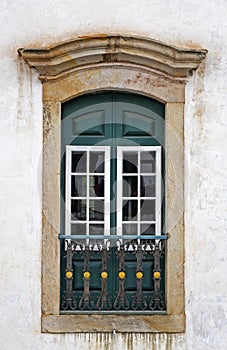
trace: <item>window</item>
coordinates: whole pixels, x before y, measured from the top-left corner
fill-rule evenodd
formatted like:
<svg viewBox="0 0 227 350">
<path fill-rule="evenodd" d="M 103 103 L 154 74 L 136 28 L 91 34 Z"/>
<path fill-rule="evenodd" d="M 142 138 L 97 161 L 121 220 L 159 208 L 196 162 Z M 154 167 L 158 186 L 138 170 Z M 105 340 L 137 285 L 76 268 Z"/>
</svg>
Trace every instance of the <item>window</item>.
<svg viewBox="0 0 227 350">
<path fill-rule="evenodd" d="M 184 138 L 183 140 L 185 86 L 191 71 L 196 70 L 208 51 L 202 49 L 180 48 L 150 39 L 124 35 L 97 35 L 78 38 L 44 48 L 37 48 L 20 49 L 19 54 L 30 66 L 38 70 L 43 89 L 43 163 L 42 202 L 43 206 L 42 273 L 42 331 L 55 333 L 72 332 L 140 332 L 184 332 L 185 328 L 184 299 L 184 222 L 183 218 L 184 198 Z M 146 315 L 144 310 L 139 314 L 130 315 L 130 311 L 126 314 L 95 314 L 91 317 L 85 314 L 67 315 L 60 314 L 60 278 L 59 233 L 64 232 L 64 217 L 61 221 L 59 213 L 62 207 L 60 191 L 61 158 L 61 130 L 64 123 L 61 123 L 61 107 L 63 103 L 79 96 L 90 93 L 110 90 L 133 93 L 146 96 L 160 102 L 165 105 L 165 157 L 164 161 L 165 177 L 165 204 L 162 208 L 162 213 L 165 218 L 164 231 L 168 236 L 167 249 L 165 259 L 165 314 Z M 102 139 L 103 130 L 102 123 L 93 122 L 95 118 L 102 119 L 102 112 L 98 113 L 92 118 L 92 110 L 90 116 L 85 122 L 90 124 L 88 136 L 92 138 L 93 133 Z M 124 133 L 132 137 L 137 126 L 133 123 L 127 123 L 123 123 Z M 73 138 L 84 129 L 82 123 L 73 122 Z M 130 111 L 124 115 L 126 122 L 128 117 L 133 117 Z M 148 132 L 152 131 L 152 123 L 147 128 Z M 140 126 L 144 123 L 141 115 Z M 71 145 L 71 140 L 67 140 L 66 144 Z M 62 188 L 62 195 L 66 191 Z"/>
<path fill-rule="evenodd" d="M 65 217 L 65 224 L 62 224 L 61 245 L 61 280 L 62 284 L 61 313 L 92 312 L 122 312 L 130 310 L 136 312 L 146 311 L 151 313 L 165 311 L 165 266 L 164 262 L 165 248 L 163 230 L 162 199 L 162 154 L 164 163 L 164 104 L 139 95 L 111 92 L 93 95 L 85 95 L 62 105 L 62 154 L 66 164 L 62 166 L 62 188 L 66 188 L 62 208 L 62 222 Z"/>
</svg>

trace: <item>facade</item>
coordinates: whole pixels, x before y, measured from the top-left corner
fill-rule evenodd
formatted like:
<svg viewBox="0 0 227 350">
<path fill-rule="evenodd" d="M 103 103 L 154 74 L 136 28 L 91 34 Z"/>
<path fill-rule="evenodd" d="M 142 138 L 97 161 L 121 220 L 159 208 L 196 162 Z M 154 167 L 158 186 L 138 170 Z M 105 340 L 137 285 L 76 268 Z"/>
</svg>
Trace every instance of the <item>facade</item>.
<svg viewBox="0 0 227 350">
<path fill-rule="evenodd" d="M 1 260 L 1 340 L 3 349 L 155 349 L 225 349 L 227 342 L 226 276 L 225 195 L 226 132 L 225 127 L 227 67 L 226 24 L 226 1 L 206 2 L 158 2 L 125 0 L 105 3 L 80 1 L 30 3 L 3 1 L 1 15 L 3 25 L 1 49 L 1 164 Z M 81 310 L 89 304 L 79 302 L 84 291 L 89 289 L 90 270 L 87 265 L 80 265 L 84 274 L 73 307 L 64 306 L 74 302 L 71 292 L 73 270 L 69 259 L 71 252 L 67 251 L 67 262 L 61 270 L 60 265 L 61 256 L 59 234 L 68 235 L 77 234 L 78 214 L 86 227 L 86 235 L 99 233 L 104 228 L 111 236 L 115 226 L 120 234 L 147 232 L 153 240 L 148 249 L 158 241 L 153 235 L 168 237 L 165 253 L 165 267 L 152 255 L 141 269 L 139 258 L 124 260 L 126 268 L 116 260 L 108 271 L 102 253 L 99 259 L 101 265 L 103 310 L 96 303 L 95 309 Z M 107 157 L 113 146 L 108 133 L 100 121 L 91 122 L 92 118 L 103 118 L 99 111 L 104 104 L 106 116 L 112 110 L 122 111 L 122 120 L 108 119 L 104 124 L 113 126 L 118 163 L 108 168 L 106 159 L 105 170 L 91 171 L 71 170 L 70 158 L 80 151 L 86 154 L 89 170 L 94 154 Z M 124 178 L 136 191 L 122 213 L 109 217 L 103 189 L 98 193 L 97 185 L 112 176 L 115 166 L 117 180 Z M 136 278 L 129 287 L 130 307 L 118 312 L 116 299 L 109 307 L 105 303 L 105 278 L 116 269 L 119 279 L 113 287 L 113 300 L 118 290 L 123 293 L 125 273 L 130 274 L 136 267 Z M 154 290 L 158 292 L 159 302 L 142 304 L 139 298 L 140 279 L 149 275 L 154 273 Z M 143 170 L 142 160 L 150 152 L 156 160 L 152 167 L 164 169 L 165 184 L 163 188 L 157 174 Z M 124 151 L 131 157 L 137 153 L 138 171 L 132 172 L 118 161 L 124 158 Z M 93 180 L 92 187 L 87 187 L 89 195 L 79 195 L 71 188 L 72 178 L 80 184 Z M 60 189 L 65 183 L 70 216 L 61 210 Z M 154 214 L 151 219 L 149 209 L 142 210 L 137 219 L 130 220 L 133 210 L 146 200 Z M 91 214 L 83 214 L 87 209 L 81 201 L 94 202 L 94 190 L 97 197 Z M 157 215 L 162 190 L 165 200 L 162 208 L 167 218 L 165 222 L 163 214 Z M 66 148 L 68 167 L 63 177 L 61 161 Z M 128 190 L 116 188 L 123 202 Z M 99 201 L 104 200 L 104 210 L 99 211 L 95 206 Z M 69 140 L 65 131 L 72 127 L 74 138 Z M 152 295 L 144 280 L 147 301 Z M 92 105 L 93 96 L 98 96 L 100 104 Z M 165 275 L 165 284 L 159 283 L 160 273 Z M 162 145 L 166 153 L 165 162 L 161 158 Z M 92 296 L 99 299 L 99 292 L 94 288 Z M 142 186 L 142 181 L 154 184 L 154 175 L 156 185 Z M 155 130 L 159 130 L 155 140 L 151 141 Z M 144 194 L 145 187 L 149 193 L 149 201 Z M 88 117 L 83 119 L 84 107 Z M 98 265 L 96 258 L 90 265 Z M 86 118 L 90 121 L 84 129 Z M 109 188 L 106 181 L 105 194 Z M 161 302 L 161 293 L 166 293 Z M 121 229 L 114 221 L 121 223 Z M 66 251 L 62 245 L 62 255 Z"/>
</svg>

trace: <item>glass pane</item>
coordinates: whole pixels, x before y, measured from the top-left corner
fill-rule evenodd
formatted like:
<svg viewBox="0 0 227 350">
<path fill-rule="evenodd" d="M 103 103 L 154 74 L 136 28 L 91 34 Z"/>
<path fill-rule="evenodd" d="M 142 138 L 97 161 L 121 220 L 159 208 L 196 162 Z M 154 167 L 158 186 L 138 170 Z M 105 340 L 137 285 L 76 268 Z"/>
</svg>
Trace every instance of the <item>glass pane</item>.
<svg viewBox="0 0 227 350">
<path fill-rule="evenodd" d="M 140 219 L 142 221 L 155 221 L 155 200 L 141 200 Z"/>
<path fill-rule="evenodd" d="M 155 151 L 142 151 L 141 154 L 141 173 L 154 173 L 155 171 L 155 162 L 156 156 Z"/>
<path fill-rule="evenodd" d="M 86 151 L 73 151 L 72 154 L 72 172 L 81 173 L 85 173 L 86 171 L 86 167 L 87 155 Z"/>
<path fill-rule="evenodd" d="M 86 197 L 86 176 L 74 176 L 74 174 L 71 178 L 71 196 L 74 197 Z"/>
<path fill-rule="evenodd" d="M 155 176 L 141 176 L 141 197 L 155 197 L 155 184 L 156 180 Z"/>
<path fill-rule="evenodd" d="M 131 200 L 127 201 L 123 201 L 123 221 L 136 220 L 137 218 L 138 205 L 138 201 L 136 200 Z"/>
<path fill-rule="evenodd" d="M 104 225 L 102 224 L 90 224 L 89 227 L 89 235 L 100 235 L 100 238 L 104 235 Z M 89 242 L 92 244 L 103 244 L 104 242 L 103 237 L 102 239 L 91 239 Z"/>
<path fill-rule="evenodd" d="M 155 235 L 155 224 L 142 224 L 141 227 L 141 235 Z"/>
<path fill-rule="evenodd" d="M 123 173 L 137 173 L 138 171 L 138 153 L 136 152 L 123 152 Z"/>
<path fill-rule="evenodd" d="M 71 234 L 74 235 L 82 235 L 86 236 L 86 224 L 71 224 Z M 78 239 L 76 238 L 71 241 L 77 244 L 85 244 L 86 240 L 84 239 Z"/>
<path fill-rule="evenodd" d="M 104 176 L 90 176 L 89 193 L 90 196 L 93 197 L 104 197 Z"/>
<path fill-rule="evenodd" d="M 74 235 L 86 235 L 86 224 L 73 224 L 75 223 L 71 224 L 71 234 Z"/>
<path fill-rule="evenodd" d="M 138 235 L 138 233 L 137 224 L 133 224 L 129 223 L 131 224 L 123 224 L 123 235 Z"/>
<path fill-rule="evenodd" d="M 99 152 L 91 151 L 90 154 L 90 167 L 89 172 L 92 173 L 104 173 L 104 152 Z"/>
<path fill-rule="evenodd" d="M 71 220 L 86 220 L 86 201 L 80 200 L 71 200 Z"/>
<path fill-rule="evenodd" d="M 90 200 L 89 203 L 89 220 L 92 221 L 104 221 L 104 201 L 102 200 Z"/>
<path fill-rule="evenodd" d="M 124 176 L 123 179 L 123 196 L 126 197 L 134 197 L 138 196 L 138 177 L 136 176 Z"/>
<path fill-rule="evenodd" d="M 89 234 L 92 235 L 104 235 L 104 224 L 89 224 Z"/>
</svg>

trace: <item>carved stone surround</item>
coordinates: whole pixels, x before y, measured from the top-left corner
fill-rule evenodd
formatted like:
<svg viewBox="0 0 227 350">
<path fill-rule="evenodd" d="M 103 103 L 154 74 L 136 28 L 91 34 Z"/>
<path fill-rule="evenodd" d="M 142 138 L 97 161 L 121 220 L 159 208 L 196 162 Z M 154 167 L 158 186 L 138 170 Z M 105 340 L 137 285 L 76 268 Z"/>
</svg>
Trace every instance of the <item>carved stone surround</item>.
<svg viewBox="0 0 227 350">
<path fill-rule="evenodd" d="M 98 36 L 83 37 L 68 41 L 44 48 L 19 49 L 19 53 L 31 67 L 35 67 L 40 73 L 40 80 L 56 79 L 71 73 L 76 69 L 97 65 L 102 65 L 106 63 L 138 65 L 144 67 L 157 70 L 176 78 L 182 77 L 185 78 L 190 71 L 197 69 L 200 62 L 206 57 L 207 50 L 204 50 L 180 48 L 154 40 L 144 38 L 119 35 L 102 35 Z"/>
<path fill-rule="evenodd" d="M 39 78 L 43 84 L 43 210 L 42 259 L 42 331 L 54 333 L 81 332 L 185 332 L 184 296 L 184 222 L 183 218 L 184 198 L 184 107 L 185 85 L 192 70 L 196 70 L 201 61 L 205 58 L 208 50 L 184 48 L 180 48 L 150 39 L 120 35 L 98 35 L 96 36 L 82 37 L 45 48 L 30 48 L 18 49 L 19 53 L 32 68 L 36 68 L 40 74 Z M 58 236 L 60 228 L 60 167 L 61 103 L 77 96 L 91 92 L 104 91 L 108 90 L 123 91 L 145 95 L 165 103 L 166 131 L 166 143 L 165 147 L 166 157 L 166 232 L 169 236 L 167 247 L 166 270 L 166 297 L 167 311 L 165 315 L 83 315 L 61 315 L 59 311 L 60 287 L 60 253 Z"/>
</svg>

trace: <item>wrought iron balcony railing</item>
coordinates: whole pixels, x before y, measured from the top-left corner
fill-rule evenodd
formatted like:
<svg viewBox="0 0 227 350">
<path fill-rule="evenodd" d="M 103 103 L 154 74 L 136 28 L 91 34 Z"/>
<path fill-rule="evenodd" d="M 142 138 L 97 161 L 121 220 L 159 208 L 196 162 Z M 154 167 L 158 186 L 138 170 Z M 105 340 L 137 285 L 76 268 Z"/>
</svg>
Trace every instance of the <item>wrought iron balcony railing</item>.
<svg viewBox="0 0 227 350">
<path fill-rule="evenodd" d="M 65 252 L 64 261 L 64 266 L 62 270 L 63 278 L 61 305 L 62 312 L 86 312 L 90 311 L 121 312 L 125 311 L 142 312 L 156 312 L 165 311 L 165 258 L 165 249 L 167 236 L 123 236 L 119 237 L 109 236 L 102 237 L 90 236 L 70 236 L 60 235 L 59 237 L 62 241 L 62 247 Z"/>
</svg>

